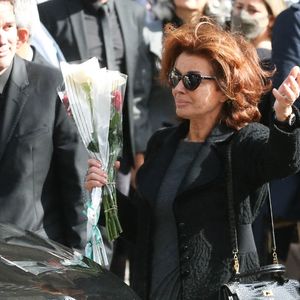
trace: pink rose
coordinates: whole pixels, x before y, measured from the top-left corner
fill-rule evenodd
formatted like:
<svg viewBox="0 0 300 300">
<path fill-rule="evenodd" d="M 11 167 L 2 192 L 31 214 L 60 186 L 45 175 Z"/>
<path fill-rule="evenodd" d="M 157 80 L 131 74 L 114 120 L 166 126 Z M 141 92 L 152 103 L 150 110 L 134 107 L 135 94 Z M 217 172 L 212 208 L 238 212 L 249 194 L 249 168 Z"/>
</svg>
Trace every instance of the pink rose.
<svg viewBox="0 0 300 300">
<path fill-rule="evenodd" d="M 118 90 L 117 90 L 113 92 L 113 104 L 115 108 L 117 111 L 121 111 L 122 107 L 122 95 L 120 91 Z"/>
<path fill-rule="evenodd" d="M 64 105 L 66 109 L 68 115 L 71 116 L 72 116 L 71 108 L 70 106 L 68 97 L 66 93 L 64 93 L 62 100 L 62 102 Z"/>
</svg>

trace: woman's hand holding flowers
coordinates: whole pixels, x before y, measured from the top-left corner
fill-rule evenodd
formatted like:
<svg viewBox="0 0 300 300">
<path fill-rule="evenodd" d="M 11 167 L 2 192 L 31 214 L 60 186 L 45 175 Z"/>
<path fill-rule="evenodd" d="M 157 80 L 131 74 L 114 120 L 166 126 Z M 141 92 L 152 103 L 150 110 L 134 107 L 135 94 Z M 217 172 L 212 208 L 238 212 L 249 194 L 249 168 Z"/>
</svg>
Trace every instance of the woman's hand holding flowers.
<svg viewBox="0 0 300 300">
<path fill-rule="evenodd" d="M 88 191 L 92 192 L 90 191 L 95 187 L 101 187 L 107 184 L 107 180 L 108 174 L 104 171 L 103 171 L 101 163 L 98 160 L 94 159 L 89 159 L 88 162 L 88 170 L 87 175 L 85 181 L 85 187 Z"/>
<path fill-rule="evenodd" d="M 85 181 L 85 187 L 90 193 L 94 187 L 101 187 L 107 184 L 108 182 L 107 180 L 108 176 L 107 174 L 102 168 L 101 162 L 95 159 L 89 159 L 88 162 L 88 170 L 87 175 Z M 117 170 L 120 166 L 120 162 L 116 160 L 115 166 Z"/>
<path fill-rule="evenodd" d="M 275 87 L 273 90 L 273 94 L 276 100 L 274 104 L 274 110 L 276 115 L 276 119 L 281 122 L 285 122 L 292 113 L 292 106 L 299 96 L 300 92 L 300 70 L 299 66 L 294 66 L 287 77 L 277 90 Z"/>
</svg>

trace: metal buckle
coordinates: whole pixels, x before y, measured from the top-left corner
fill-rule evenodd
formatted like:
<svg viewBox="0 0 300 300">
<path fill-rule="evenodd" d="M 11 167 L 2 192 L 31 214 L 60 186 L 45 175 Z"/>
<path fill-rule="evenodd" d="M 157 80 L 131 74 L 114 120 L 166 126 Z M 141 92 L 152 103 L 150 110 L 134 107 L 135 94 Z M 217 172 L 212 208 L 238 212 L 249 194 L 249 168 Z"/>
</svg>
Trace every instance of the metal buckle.
<svg viewBox="0 0 300 300">
<path fill-rule="evenodd" d="M 268 297 L 273 297 L 273 292 L 270 290 L 264 290 L 262 291 L 263 295 L 263 296 Z"/>
</svg>

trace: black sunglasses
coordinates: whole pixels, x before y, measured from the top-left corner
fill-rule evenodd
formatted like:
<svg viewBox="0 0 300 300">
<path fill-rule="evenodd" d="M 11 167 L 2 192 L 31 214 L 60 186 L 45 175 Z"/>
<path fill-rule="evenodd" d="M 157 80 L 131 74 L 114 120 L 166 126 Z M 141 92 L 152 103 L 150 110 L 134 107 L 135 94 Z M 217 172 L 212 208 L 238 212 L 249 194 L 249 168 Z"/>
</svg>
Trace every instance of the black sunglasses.
<svg viewBox="0 0 300 300">
<path fill-rule="evenodd" d="M 169 74 L 169 83 L 172 88 L 175 88 L 182 79 L 183 83 L 183 84 L 186 89 L 190 91 L 197 89 L 203 79 L 212 80 L 216 80 L 216 77 L 212 76 L 204 76 L 197 72 L 187 72 L 189 73 L 183 75 L 175 69 L 173 69 Z"/>
</svg>

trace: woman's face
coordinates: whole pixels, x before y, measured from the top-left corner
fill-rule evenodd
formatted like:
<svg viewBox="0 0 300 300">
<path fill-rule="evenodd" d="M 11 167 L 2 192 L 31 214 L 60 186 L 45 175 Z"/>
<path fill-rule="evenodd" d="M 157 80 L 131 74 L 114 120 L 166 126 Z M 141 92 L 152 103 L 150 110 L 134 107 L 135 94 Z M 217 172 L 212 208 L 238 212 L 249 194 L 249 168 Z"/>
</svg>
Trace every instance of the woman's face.
<svg viewBox="0 0 300 300">
<path fill-rule="evenodd" d="M 264 0 L 235 0 L 233 9 L 236 14 L 237 11 L 237 13 L 244 9 L 245 10 L 251 15 L 262 15 L 266 16 L 268 15 L 268 11 L 265 3 Z"/>
<path fill-rule="evenodd" d="M 188 90 L 184 85 L 181 79 L 176 86 L 171 90 L 174 97 L 177 115 L 181 118 L 192 120 L 196 120 L 199 118 L 208 118 L 216 121 L 218 117 L 226 98 L 219 88 L 216 80 L 202 79 L 200 85 L 193 91 Z M 175 72 L 182 75 L 190 73 L 199 73 L 204 76 L 213 76 L 215 75 L 209 61 L 205 58 L 201 56 L 188 54 L 184 52 L 177 57 L 174 67 Z"/>
<path fill-rule="evenodd" d="M 232 27 L 233 31 L 240 31 L 244 34 L 247 39 L 252 40 L 258 37 L 266 32 L 270 23 L 270 17 L 264 0 L 235 0 L 232 13 Z"/>
</svg>

